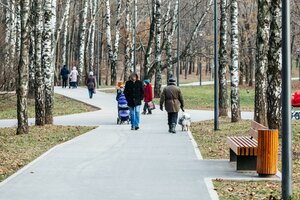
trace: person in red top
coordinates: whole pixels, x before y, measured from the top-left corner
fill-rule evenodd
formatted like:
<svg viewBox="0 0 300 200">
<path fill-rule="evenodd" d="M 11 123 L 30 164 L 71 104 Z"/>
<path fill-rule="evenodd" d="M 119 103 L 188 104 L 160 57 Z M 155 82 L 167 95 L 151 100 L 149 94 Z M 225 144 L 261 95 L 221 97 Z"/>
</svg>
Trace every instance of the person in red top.
<svg viewBox="0 0 300 200">
<path fill-rule="evenodd" d="M 144 87 L 144 100 L 145 104 L 144 105 L 142 114 L 146 114 L 147 109 L 148 111 L 147 115 L 148 114 L 152 114 L 151 110 L 149 108 L 148 103 L 152 101 L 153 99 L 152 85 L 151 84 L 149 79 L 145 79 L 144 82 L 145 86 Z"/>
</svg>

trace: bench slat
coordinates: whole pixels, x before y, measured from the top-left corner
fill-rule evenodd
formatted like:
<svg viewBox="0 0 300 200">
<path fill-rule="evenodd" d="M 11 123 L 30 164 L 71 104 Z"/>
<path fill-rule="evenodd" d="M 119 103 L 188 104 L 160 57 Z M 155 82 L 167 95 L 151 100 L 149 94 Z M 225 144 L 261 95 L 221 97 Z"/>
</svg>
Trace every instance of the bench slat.
<svg viewBox="0 0 300 200">
<path fill-rule="evenodd" d="M 249 136 L 234 136 L 230 137 L 227 137 L 227 143 L 230 148 L 238 155 L 247 156 L 255 156 L 257 153 L 257 141 Z"/>
</svg>

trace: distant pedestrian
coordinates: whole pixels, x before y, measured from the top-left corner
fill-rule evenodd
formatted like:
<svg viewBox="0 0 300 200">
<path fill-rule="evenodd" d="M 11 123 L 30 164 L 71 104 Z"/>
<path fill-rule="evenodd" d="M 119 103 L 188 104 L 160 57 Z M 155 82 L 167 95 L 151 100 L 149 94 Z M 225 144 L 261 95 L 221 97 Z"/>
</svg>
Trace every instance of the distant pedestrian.
<svg viewBox="0 0 300 200">
<path fill-rule="evenodd" d="M 145 79 L 147 80 L 144 80 L 144 85 L 145 83 L 144 90 L 144 105 L 142 114 L 146 114 L 147 109 L 148 111 L 147 115 L 148 114 L 152 114 L 152 112 L 150 108 L 149 107 L 149 103 L 152 102 L 153 98 L 153 95 L 152 86 L 149 79 Z"/>
<path fill-rule="evenodd" d="M 137 73 L 133 72 L 130 77 L 130 80 L 127 81 L 125 85 L 125 88 L 124 93 L 130 109 L 131 126 L 131 130 L 137 130 L 139 129 L 140 119 L 140 109 L 142 101 L 144 97 L 144 93 L 143 82 L 139 80 L 138 81 L 138 77 Z"/>
<path fill-rule="evenodd" d="M 168 86 L 164 88 L 160 98 L 160 108 L 163 112 L 163 106 L 165 106 L 165 109 L 168 113 L 168 118 L 169 132 L 172 133 L 176 133 L 176 126 L 178 118 L 178 113 L 181 107 L 182 111 L 184 108 L 184 102 L 183 97 L 181 91 L 177 86 L 176 88 L 176 80 L 172 78 L 171 77 L 168 81 Z"/>
<path fill-rule="evenodd" d="M 77 88 L 78 75 L 79 75 L 77 70 L 75 66 L 74 66 L 72 71 L 71 71 L 70 76 L 71 82 L 70 80 L 72 87 L 73 88 Z"/>
<path fill-rule="evenodd" d="M 62 88 L 66 88 L 67 86 L 68 76 L 70 73 L 70 72 L 67 67 L 65 64 L 61 70 L 60 74 L 62 78 Z"/>
<path fill-rule="evenodd" d="M 93 77 L 93 73 L 92 70 L 89 74 L 89 76 L 87 77 L 85 82 L 88 89 L 89 94 L 89 98 L 91 99 L 93 98 L 93 94 L 95 94 L 96 90 L 96 80 L 94 76 Z"/>
</svg>

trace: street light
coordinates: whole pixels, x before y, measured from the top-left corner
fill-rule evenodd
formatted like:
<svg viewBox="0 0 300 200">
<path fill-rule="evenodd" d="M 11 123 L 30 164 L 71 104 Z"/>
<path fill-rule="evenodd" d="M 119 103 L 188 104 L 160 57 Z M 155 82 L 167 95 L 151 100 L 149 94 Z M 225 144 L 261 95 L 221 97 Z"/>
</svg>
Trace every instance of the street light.
<svg viewBox="0 0 300 200">
<path fill-rule="evenodd" d="M 218 70 L 218 56 L 217 52 L 218 46 L 217 40 L 218 36 L 217 27 L 217 15 L 218 17 L 217 8 L 217 0 L 214 0 L 214 130 L 218 130 L 219 128 L 219 93 L 219 89 Z"/>
<path fill-rule="evenodd" d="M 290 46 L 291 42 L 290 37 L 290 0 L 283 0 L 282 3 L 282 185 L 282 196 L 283 200 L 291 199 L 290 198 L 292 195 L 292 143 L 291 120 L 291 103 L 290 99 L 291 93 L 291 50 Z"/>
</svg>

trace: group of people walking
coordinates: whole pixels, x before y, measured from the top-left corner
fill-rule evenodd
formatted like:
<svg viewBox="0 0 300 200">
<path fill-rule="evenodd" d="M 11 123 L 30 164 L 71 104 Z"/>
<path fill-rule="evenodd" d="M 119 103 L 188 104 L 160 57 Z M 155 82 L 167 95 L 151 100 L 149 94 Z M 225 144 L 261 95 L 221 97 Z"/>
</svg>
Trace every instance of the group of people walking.
<svg viewBox="0 0 300 200">
<path fill-rule="evenodd" d="M 61 70 L 60 74 L 62 78 L 62 87 L 65 88 L 66 88 L 68 84 L 68 79 L 69 81 L 69 88 L 77 88 L 78 74 L 79 76 L 79 74 L 75 66 L 72 68 L 71 73 L 69 70 L 65 64 Z"/>
<path fill-rule="evenodd" d="M 153 105 L 153 91 L 152 86 L 149 79 L 146 79 L 142 82 L 139 78 L 137 73 L 133 72 L 130 76 L 129 80 L 118 90 L 117 94 L 117 98 L 122 95 L 125 96 L 129 109 L 131 126 L 131 130 L 136 130 L 140 129 L 140 115 L 141 111 L 142 101 L 144 101 L 144 105 L 142 114 L 152 114 Z M 184 110 L 184 102 L 182 94 L 180 89 L 176 85 L 176 81 L 173 77 L 168 80 L 168 84 L 163 90 L 160 97 L 160 110 L 166 110 L 168 114 L 168 124 L 170 133 L 176 133 L 176 126 L 178 118 L 178 113 L 180 109 Z M 77 88 L 78 74 L 75 66 L 70 73 L 65 64 L 62 69 L 60 74 L 62 78 L 62 87 L 66 89 L 68 78 L 69 80 L 69 88 Z M 96 91 L 96 80 L 92 71 L 86 76 L 85 83 L 88 89 L 89 98 L 92 99 Z"/>
<path fill-rule="evenodd" d="M 130 111 L 131 126 L 131 130 L 138 130 L 140 127 L 140 111 L 142 103 L 142 100 L 144 100 L 144 105 L 142 114 L 152 114 L 151 108 L 150 108 L 149 104 L 152 103 L 153 97 L 152 86 L 149 79 L 144 79 L 144 83 L 139 80 L 138 76 L 135 72 L 131 74 L 130 79 L 126 82 L 124 92 Z M 168 81 L 168 85 L 163 90 L 160 97 L 160 110 L 163 111 L 164 107 L 168 114 L 168 124 L 170 133 L 176 133 L 176 126 L 178 119 L 178 113 L 180 109 L 184 110 L 184 102 L 182 94 L 180 89 L 176 85 L 176 80 L 171 77 Z"/>
</svg>

